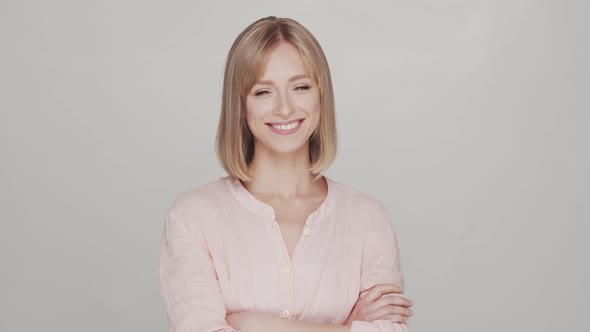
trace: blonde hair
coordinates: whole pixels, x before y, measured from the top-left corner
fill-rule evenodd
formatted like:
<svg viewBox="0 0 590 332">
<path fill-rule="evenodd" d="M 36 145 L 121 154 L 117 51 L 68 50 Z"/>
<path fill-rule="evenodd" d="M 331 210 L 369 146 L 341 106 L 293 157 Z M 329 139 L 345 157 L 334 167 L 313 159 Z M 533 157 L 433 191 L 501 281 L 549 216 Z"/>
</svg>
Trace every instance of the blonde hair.
<svg viewBox="0 0 590 332">
<path fill-rule="evenodd" d="M 318 83 L 320 94 L 320 118 L 318 127 L 309 138 L 310 172 L 316 176 L 314 180 L 318 180 L 336 157 L 337 139 L 333 90 L 329 66 L 322 49 L 315 37 L 301 24 L 291 19 L 270 16 L 255 21 L 239 34 L 231 47 L 226 61 L 224 77 L 221 111 L 216 138 L 216 154 L 224 170 L 231 176 L 247 182 L 253 179 L 248 167 L 254 155 L 254 138 L 248 127 L 246 120 L 245 97 L 254 84 L 260 79 L 262 69 L 271 50 L 281 41 L 289 42 L 299 50 L 309 75 Z"/>
</svg>

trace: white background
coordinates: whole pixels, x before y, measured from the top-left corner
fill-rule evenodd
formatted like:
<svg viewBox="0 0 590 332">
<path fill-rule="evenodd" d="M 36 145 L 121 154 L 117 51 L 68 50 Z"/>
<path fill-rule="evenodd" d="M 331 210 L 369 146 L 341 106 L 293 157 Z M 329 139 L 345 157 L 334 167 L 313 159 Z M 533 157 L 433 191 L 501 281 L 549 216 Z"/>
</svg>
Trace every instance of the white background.
<svg viewBox="0 0 590 332">
<path fill-rule="evenodd" d="M 386 205 L 398 234 L 406 280 L 406 295 L 417 303 L 409 326 L 413 332 L 453 331 L 586 331 L 590 295 L 587 233 L 590 229 L 589 85 L 588 2 L 504 0 L 344 1 L 62 1 L 2 1 L 0 5 L 0 187 L 1 331 L 166 331 L 166 322 L 157 283 L 157 261 L 165 211 L 178 193 L 225 175 L 214 154 L 214 140 L 220 107 L 223 67 L 230 45 L 241 30 L 258 18 L 273 15 L 293 18 L 310 29 L 322 45 L 330 63 L 335 90 L 339 147 L 336 161 L 325 175 L 375 196 Z"/>
</svg>

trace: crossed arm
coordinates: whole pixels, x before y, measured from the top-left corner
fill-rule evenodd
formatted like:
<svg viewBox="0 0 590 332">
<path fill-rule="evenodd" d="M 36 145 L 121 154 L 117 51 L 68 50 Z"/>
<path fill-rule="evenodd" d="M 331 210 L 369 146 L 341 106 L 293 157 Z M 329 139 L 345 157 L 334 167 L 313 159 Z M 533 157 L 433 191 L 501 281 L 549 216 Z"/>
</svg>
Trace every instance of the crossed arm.
<svg viewBox="0 0 590 332">
<path fill-rule="evenodd" d="M 271 315 L 254 312 L 244 312 L 234 313 L 226 316 L 226 322 L 236 329 L 243 332 L 258 331 L 256 332 L 293 331 L 329 332 L 334 331 L 360 331 L 367 332 L 394 331 L 407 332 L 406 317 L 413 314 L 408 308 L 414 304 L 403 296 L 388 296 L 394 293 L 402 293 L 402 289 L 394 284 L 378 284 L 365 291 L 361 292 L 350 315 L 343 325 L 326 325 L 280 318 Z M 402 324 L 396 324 L 391 321 L 402 322 Z"/>
<path fill-rule="evenodd" d="M 267 314 L 255 312 L 242 312 L 238 313 L 234 313 L 226 316 L 226 320 L 235 330 L 242 332 L 277 332 L 275 331 L 290 332 L 349 332 L 351 327 L 344 325 L 326 325 L 277 317 Z"/>
<path fill-rule="evenodd" d="M 386 320 L 375 320 L 371 323 L 371 318 L 360 321 L 355 321 L 353 316 L 358 316 L 358 311 L 356 314 L 354 309 L 344 325 L 330 325 L 318 324 L 302 321 L 292 320 L 276 317 L 271 315 L 254 312 L 246 312 L 234 313 L 226 316 L 226 322 L 239 331 L 246 332 L 266 332 L 283 331 L 290 332 L 309 331 L 314 332 L 353 331 L 392 331 L 407 332 L 407 324 L 396 324 Z M 356 305 L 369 309 L 371 315 L 378 315 L 375 317 L 381 317 L 385 311 L 392 311 L 392 308 L 386 308 L 382 305 L 384 301 L 381 299 L 383 292 L 397 292 L 401 289 L 392 284 L 380 284 L 364 293 L 364 299 L 359 298 Z M 395 311 L 405 311 L 408 307 L 412 305 L 410 301 L 404 298 L 397 298 L 390 303 L 399 303 Z M 377 305 L 378 310 L 374 310 L 376 304 L 375 299 L 382 303 Z"/>
</svg>

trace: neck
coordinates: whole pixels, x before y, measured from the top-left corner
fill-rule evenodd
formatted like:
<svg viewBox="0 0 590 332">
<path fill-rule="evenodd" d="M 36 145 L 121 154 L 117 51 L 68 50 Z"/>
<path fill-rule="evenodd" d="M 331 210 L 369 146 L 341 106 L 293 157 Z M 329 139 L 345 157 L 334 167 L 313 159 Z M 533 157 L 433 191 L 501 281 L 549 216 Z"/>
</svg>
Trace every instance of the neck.
<svg viewBox="0 0 590 332">
<path fill-rule="evenodd" d="M 254 155 L 249 167 L 253 177 L 252 181 L 243 184 L 248 191 L 261 195 L 278 196 L 285 199 L 317 195 L 318 191 L 322 191 L 323 183 L 320 181 L 313 182 L 314 175 L 306 169 L 310 168 L 309 154 L 309 144 L 305 144 L 301 149 L 293 152 L 284 153 L 268 150 L 261 146 L 256 146 Z"/>
</svg>

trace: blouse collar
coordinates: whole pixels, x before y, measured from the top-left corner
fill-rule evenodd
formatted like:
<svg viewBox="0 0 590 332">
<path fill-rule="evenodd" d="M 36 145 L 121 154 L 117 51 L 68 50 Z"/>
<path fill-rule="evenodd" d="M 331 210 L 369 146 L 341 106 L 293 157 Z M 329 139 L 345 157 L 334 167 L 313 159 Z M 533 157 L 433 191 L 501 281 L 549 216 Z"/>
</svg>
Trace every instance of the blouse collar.
<svg viewBox="0 0 590 332">
<path fill-rule="evenodd" d="M 274 220 L 276 216 L 272 206 L 261 201 L 252 195 L 243 185 L 240 180 L 229 175 L 223 177 L 230 191 L 239 202 L 250 211 L 260 216 L 273 219 Z M 323 176 L 327 183 L 328 191 L 324 200 L 316 210 L 310 214 L 309 218 L 318 222 L 326 217 L 333 208 L 336 200 L 336 187 L 333 180 L 324 175 Z"/>
</svg>

